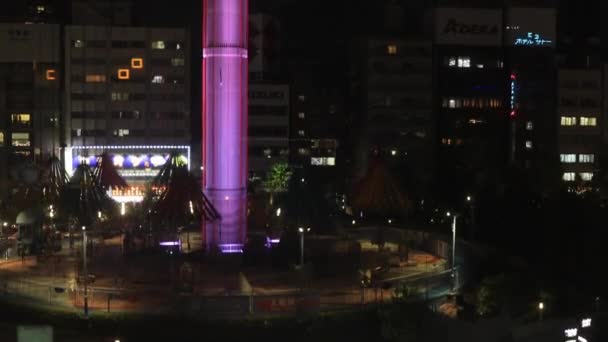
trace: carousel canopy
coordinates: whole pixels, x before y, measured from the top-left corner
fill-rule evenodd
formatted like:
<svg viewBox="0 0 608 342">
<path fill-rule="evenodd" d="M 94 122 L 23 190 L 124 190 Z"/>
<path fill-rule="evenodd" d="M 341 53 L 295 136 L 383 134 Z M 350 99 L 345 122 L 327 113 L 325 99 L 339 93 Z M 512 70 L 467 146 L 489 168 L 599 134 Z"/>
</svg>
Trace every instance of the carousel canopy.
<svg viewBox="0 0 608 342">
<path fill-rule="evenodd" d="M 357 212 L 362 211 L 366 215 L 385 215 L 405 216 L 411 207 L 409 200 L 400 190 L 398 184 L 393 177 L 384 161 L 380 157 L 376 156 L 371 162 L 366 175 L 356 184 L 351 201 L 351 205 Z"/>
</svg>

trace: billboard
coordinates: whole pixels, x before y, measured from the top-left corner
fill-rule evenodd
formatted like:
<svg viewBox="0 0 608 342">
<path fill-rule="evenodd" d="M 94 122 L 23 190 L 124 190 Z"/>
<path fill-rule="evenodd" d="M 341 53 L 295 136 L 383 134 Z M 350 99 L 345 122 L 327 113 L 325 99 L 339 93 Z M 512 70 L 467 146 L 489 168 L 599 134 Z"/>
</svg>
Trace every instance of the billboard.
<svg viewBox="0 0 608 342">
<path fill-rule="evenodd" d="M 280 40 L 279 36 L 280 28 L 277 18 L 262 14 L 250 14 L 249 33 L 249 71 L 253 73 L 260 72 L 269 72 L 276 71 L 279 65 L 280 45 Z"/>
<path fill-rule="evenodd" d="M 502 46 L 502 11 L 499 9 L 481 9 L 459 8 L 437 8 L 435 14 L 435 43 L 439 45 L 489 46 Z"/>
<path fill-rule="evenodd" d="M 505 29 L 505 44 L 509 46 L 536 47 L 555 47 L 556 38 L 556 10 L 551 8 L 511 8 L 507 10 L 507 21 Z"/>
<path fill-rule="evenodd" d="M 72 175 L 74 170 L 81 164 L 89 165 L 92 168 L 97 168 L 99 161 L 99 156 L 103 151 L 107 151 L 110 156 L 115 167 L 120 175 L 126 178 L 153 178 L 164 165 L 168 159 L 171 152 L 176 151 L 181 162 L 190 167 L 190 146 L 156 146 L 138 145 L 136 146 L 74 146 L 70 148 L 66 148 L 65 163 L 65 168 L 69 175 Z"/>
<path fill-rule="evenodd" d="M 60 37 L 59 25 L 35 24 L 16 24 L 0 24 L 0 51 L 3 51 L 0 55 L 0 62 L 4 63 L 25 62 L 31 62 L 33 61 L 46 63 L 59 61 L 60 55 L 62 48 Z"/>
</svg>

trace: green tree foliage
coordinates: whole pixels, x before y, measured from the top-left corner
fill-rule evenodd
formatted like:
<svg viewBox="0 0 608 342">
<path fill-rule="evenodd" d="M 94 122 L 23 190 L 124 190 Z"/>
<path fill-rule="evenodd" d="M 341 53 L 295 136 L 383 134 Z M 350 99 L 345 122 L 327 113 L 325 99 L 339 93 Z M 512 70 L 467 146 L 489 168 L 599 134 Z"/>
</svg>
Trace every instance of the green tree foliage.
<svg viewBox="0 0 608 342">
<path fill-rule="evenodd" d="M 270 205 L 272 206 L 274 202 L 274 196 L 279 193 L 286 192 L 288 189 L 290 180 L 293 173 L 289 167 L 288 163 L 278 163 L 273 165 L 271 169 L 268 173 L 264 185 L 265 189 L 270 193 Z"/>
</svg>

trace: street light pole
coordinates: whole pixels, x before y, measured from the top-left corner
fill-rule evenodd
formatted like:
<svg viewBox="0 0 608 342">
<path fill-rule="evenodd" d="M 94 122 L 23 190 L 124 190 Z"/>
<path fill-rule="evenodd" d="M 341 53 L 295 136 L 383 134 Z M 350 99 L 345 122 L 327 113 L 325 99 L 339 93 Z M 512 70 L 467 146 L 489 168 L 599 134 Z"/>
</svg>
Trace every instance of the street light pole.
<svg viewBox="0 0 608 342">
<path fill-rule="evenodd" d="M 305 232 L 309 232 L 310 230 L 310 228 L 299 227 L 298 230 L 298 231 L 300 235 L 300 264 L 302 268 L 304 265 L 304 236 Z"/>
<path fill-rule="evenodd" d="M 83 260 L 84 282 L 84 312 L 85 318 L 88 318 L 88 281 L 87 258 L 87 240 L 86 227 L 82 225 L 83 247 Z"/>
<path fill-rule="evenodd" d="M 452 263 L 451 267 L 452 285 L 453 292 L 456 288 L 456 272 L 455 265 L 456 267 L 455 260 L 456 242 L 457 220 L 457 215 L 455 214 L 453 215 L 452 226 Z M 452 216 L 450 212 L 446 212 L 448 217 Z"/>
</svg>

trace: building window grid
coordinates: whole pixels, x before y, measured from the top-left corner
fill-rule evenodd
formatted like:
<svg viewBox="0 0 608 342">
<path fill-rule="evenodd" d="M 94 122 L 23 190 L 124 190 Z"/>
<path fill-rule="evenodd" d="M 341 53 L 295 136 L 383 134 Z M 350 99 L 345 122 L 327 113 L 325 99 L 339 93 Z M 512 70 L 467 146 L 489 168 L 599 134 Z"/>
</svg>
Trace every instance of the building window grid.
<svg viewBox="0 0 608 342">
<path fill-rule="evenodd" d="M 578 162 L 581 163 L 594 163 L 595 159 L 595 155 L 593 154 L 579 154 L 578 157 Z"/>
<path fill-rule="evenodd" d="M 577 157 L 576 159 L 576 154 L 560 154 L 560 162 L 565 163 L 576 163 Z"/>
</svg>

